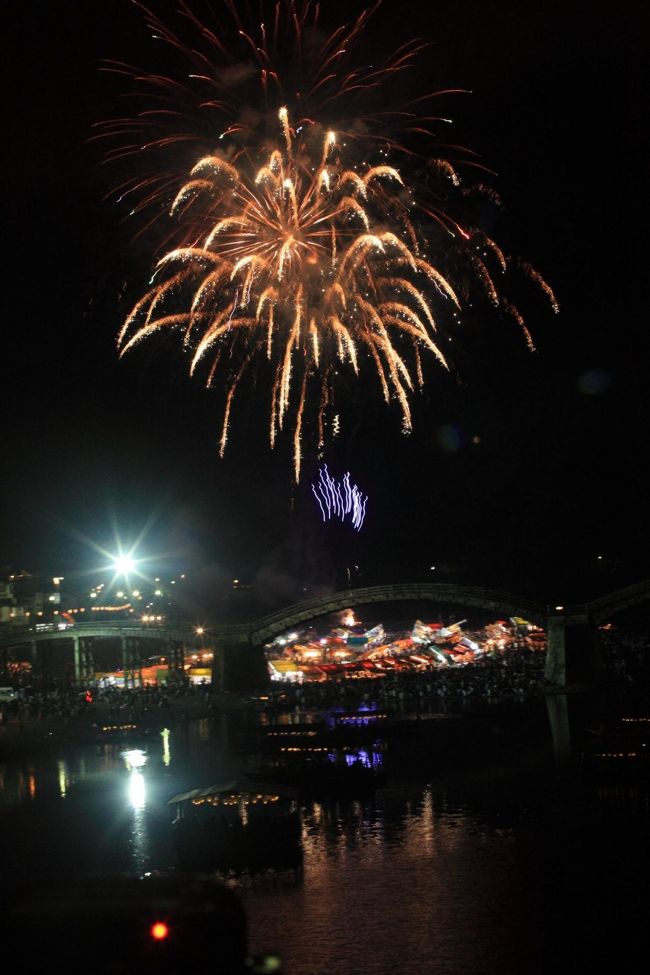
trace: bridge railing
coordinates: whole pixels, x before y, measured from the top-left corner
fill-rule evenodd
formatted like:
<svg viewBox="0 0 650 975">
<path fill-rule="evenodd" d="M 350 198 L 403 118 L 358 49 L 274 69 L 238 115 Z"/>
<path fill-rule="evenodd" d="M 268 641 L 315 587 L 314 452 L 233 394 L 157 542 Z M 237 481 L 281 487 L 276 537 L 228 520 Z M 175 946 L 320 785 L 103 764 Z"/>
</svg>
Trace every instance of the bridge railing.
<svg viewBox="0 0 650 975">
<path fill-rule="evenodd" d="M 189 644 L 223 642 L 239 643 L 248 642 L 250 631 L 250 624 L 216 624 L 205 628 L 202 633 L 198 633 L 195 627 L 185 623 L 162 622 L 144 623 L 138 620 L 91 620 L 93 621 L 76 622 L 60 628 L 57 624 L 37 629 L 33 626 L 13 627 L 9 629 L 0 628 L 0 647 L 9 647 L 33 641 L 40 641 L 94 637 L 100 638 L 133 637 L 139 639 L 159 639 L 184 642 Z"/>
</svg>

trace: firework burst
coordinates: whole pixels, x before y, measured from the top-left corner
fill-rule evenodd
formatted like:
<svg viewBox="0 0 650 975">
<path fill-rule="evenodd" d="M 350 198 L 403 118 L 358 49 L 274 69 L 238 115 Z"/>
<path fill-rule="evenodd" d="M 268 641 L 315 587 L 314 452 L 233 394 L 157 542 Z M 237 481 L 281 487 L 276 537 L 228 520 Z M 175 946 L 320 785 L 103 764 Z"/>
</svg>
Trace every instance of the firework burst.
<svg viewBox="0 0 650 975">
<path fill-rule="evenodd" d="M 224 395 L 224 419 L 218 448 L 222 456 L 227 445 L 234 400 L 246 377 L 266 361 L 269 378 L 269 435 L 271 446 L 287 429 L 292 437 L 295 480 L 300 479 L 304 436 L 321 451 L 340 390 L 352 377 L 373 378 L 387 403 L 397 403 L 404 433 L 412 429 L 410 394 L 424 383 L 427 359 L 449 368 L 441 343 L 461 321 L 465 305 L 479 293 L 489 306 L 499 306 L 519 324 L 530 347 L 534 344 L 521 312 L 502 296 L 496 280 L 508 271 L 511 263 L 497 243 L 456 217 L 453 202 L 465 193 L 456 158 L 423 159 L 409 148 L 408 139 L 432 138 L 431 126 L 448 120 L 417 114 L 418 99 L 401 109 L 368 110 L 378 90 L 411 66 L 423 47 L 418 41 L 398 49 L 379 69 L 354 66 L 353 51 L 372 11 L 326 36 L 319 31 L 317 5 L 277 2 L 268 21 L 259 23 L 254 34 L 241 25 L 234 4 L 225 3 L 236 23 L 236 38 L 254 58 L 239 62 L 219 34 L 212 32 L 182 3 L 179 11 L 192 22 L 206 48 L 187 47 L 148 11 L 150 27 L 197 67 L 198 103 L 185 85 L 163 76 L 144 76 L 146 89 L 158 91 L 158 105 L 134 118 L 110 122 L 105 133 L 120 140 L 110 157 L 175 158 L 186 144 L 194 145 L 192 165 L 184 173 L 166 166 L 121 185 L 119 194 L 137 201 L 132 212 L 152 212 L 147 224 L 160 218 L 162 203 L 172 221 L 149 288 L 127 317 L 117 342 L 122 355 L 156 332 L 177 332 L 191 371 Z M 243 112 L 230 91 L 234 69 L 255 92 L 259 110 Z M 558 307 L 550 287 L 531 266 L 519 261 L 516 266 Z M 411 191 L 403 170 L 427 173 Z M 343 121 L 334 128 L 325 123 L 335 114 Z M 141 136 L 136 144 L 123 138 L 135 131 Z M 169 130 L 170 119 L 189 127 Z M 112 66 L 140 78 L 134 70 Z M 194 110 L 180 111 L 190 101 Z"/>
</svg>

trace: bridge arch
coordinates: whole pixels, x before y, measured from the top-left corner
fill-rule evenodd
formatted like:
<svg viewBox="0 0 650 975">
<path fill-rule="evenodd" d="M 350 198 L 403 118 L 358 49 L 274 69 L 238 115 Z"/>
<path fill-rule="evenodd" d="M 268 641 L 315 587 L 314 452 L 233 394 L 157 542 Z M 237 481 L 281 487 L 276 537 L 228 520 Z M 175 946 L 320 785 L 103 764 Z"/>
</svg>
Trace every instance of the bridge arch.
<svg viewBox="0 0 650 975">
<path fill-rule="evenodd" d="M 590 602 L 588 607 L 591 620 L 597 625 L 607 621 L 616 614 L 641 603 L 650 600 L 650 579 L 622 588 Z"/>
<path fill-rule="evenodd" d="M 383 586 L 376 586 L 345 590 L 298 603 L 254 621 L 251 625 L 251 642 L 256 646 L 270 641 L 287 630 L 323 615 L 359 605 L 401 601 L 430 601 L 435 603 L 473 607 L 507 616 L 522 616 L 539 625 L 546 626 L 547 606 L 506 592 L 471 586 L 461 586 L 450 584 L 412 583 Z"/>
</svg>

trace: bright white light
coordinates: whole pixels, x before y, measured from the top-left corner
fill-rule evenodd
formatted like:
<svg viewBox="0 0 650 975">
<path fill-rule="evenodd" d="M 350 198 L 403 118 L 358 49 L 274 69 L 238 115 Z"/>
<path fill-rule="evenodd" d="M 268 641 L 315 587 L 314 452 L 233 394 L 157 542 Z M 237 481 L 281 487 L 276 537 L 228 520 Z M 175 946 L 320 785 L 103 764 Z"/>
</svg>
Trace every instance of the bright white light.
<svg viewBox="0 0 650 975">
<path fill-rule="evenodd" d="M 147 761 L 147 754 L 141 749 L 133 749 L 122 752 L 122 757 L 125 763 L 126 767 L 129 771 L 139 768 L 145 765 Z"/>
<path fill-rule="evenodd" d="M 114 569 L 117 574 L 123 575 L 127 575 L 133 571 L 135 567 L 135 561 L 129 556 L 125 555 L 121 555 L 114 560 Z"/>
<path fill-rule="evenodd" d="M 145 790 L 145 785 L 144 778 L 139 771 L 132 771 L 129 782 L 129 797 L 131 805 L 134 810 L 141 810 L 145 808 L 146 801 Z"/>
</svg>

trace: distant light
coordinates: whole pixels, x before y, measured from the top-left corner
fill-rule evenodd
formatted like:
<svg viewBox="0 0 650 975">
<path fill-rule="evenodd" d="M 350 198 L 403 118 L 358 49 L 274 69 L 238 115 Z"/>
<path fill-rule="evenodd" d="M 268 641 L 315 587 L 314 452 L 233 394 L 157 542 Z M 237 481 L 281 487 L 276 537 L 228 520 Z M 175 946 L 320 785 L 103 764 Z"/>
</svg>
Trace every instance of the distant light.
<svg viewBox="0 0 650 975">
<path fill-rule="evenodd" d="M 203 635 L 204 631 L 204 628 L 200 626 L 196 628 L 196 634 L 199 635 Z"/>
<path fill-rule="evenodd" d="M 156 940 L 163 940 L 167 938 L 169 934 L 169 930 L 168 926 L 165 922 L 160 921 L 153 923 L 150 929 L 151 936 Z"/>
<path fill-rule="evenodd" d="M 430 566 L 430 570 L 433 571 L 437 570 L 435 565 L 431 565 L 433 566 Z"/>
<path fill-rule="evenodd" d="M 598 560 L 602 560 L 603 558 L 603 556 L 602 555 L 598 555 L 597 558 Z"/>
<path fill-rule="evenodd" d="M 271 955 L 266 955 L 264 958 L 265 969 L 267 973 L 278 972 L 281 970 L 281 960 L 279 956 Z"/>
<path fill-rule="evenodd" d="M 161 596 L 162 594 L 162 590 L 158 589 L 156 589 L 154 593 L 155 596 Z"/>
<path fill-rule="evenodd" d="M 63 578 L 65 577 L 53 577 L 53 584 L 55 585 L 59 585 L 62 580 L 63 582 Z"/>
<path fill-rule="evenodd" d="M 132 593 L 133 596 L 139 598 L 140 596 L 140 591 L 138 590 L 134 590 Z"/>
<path fill-rule="evenodd" d="M 556 611 L 562 611 L 564 610 L 564 606 L 562 605 L 558 605 L 554 607 Z"/>
</svg>

